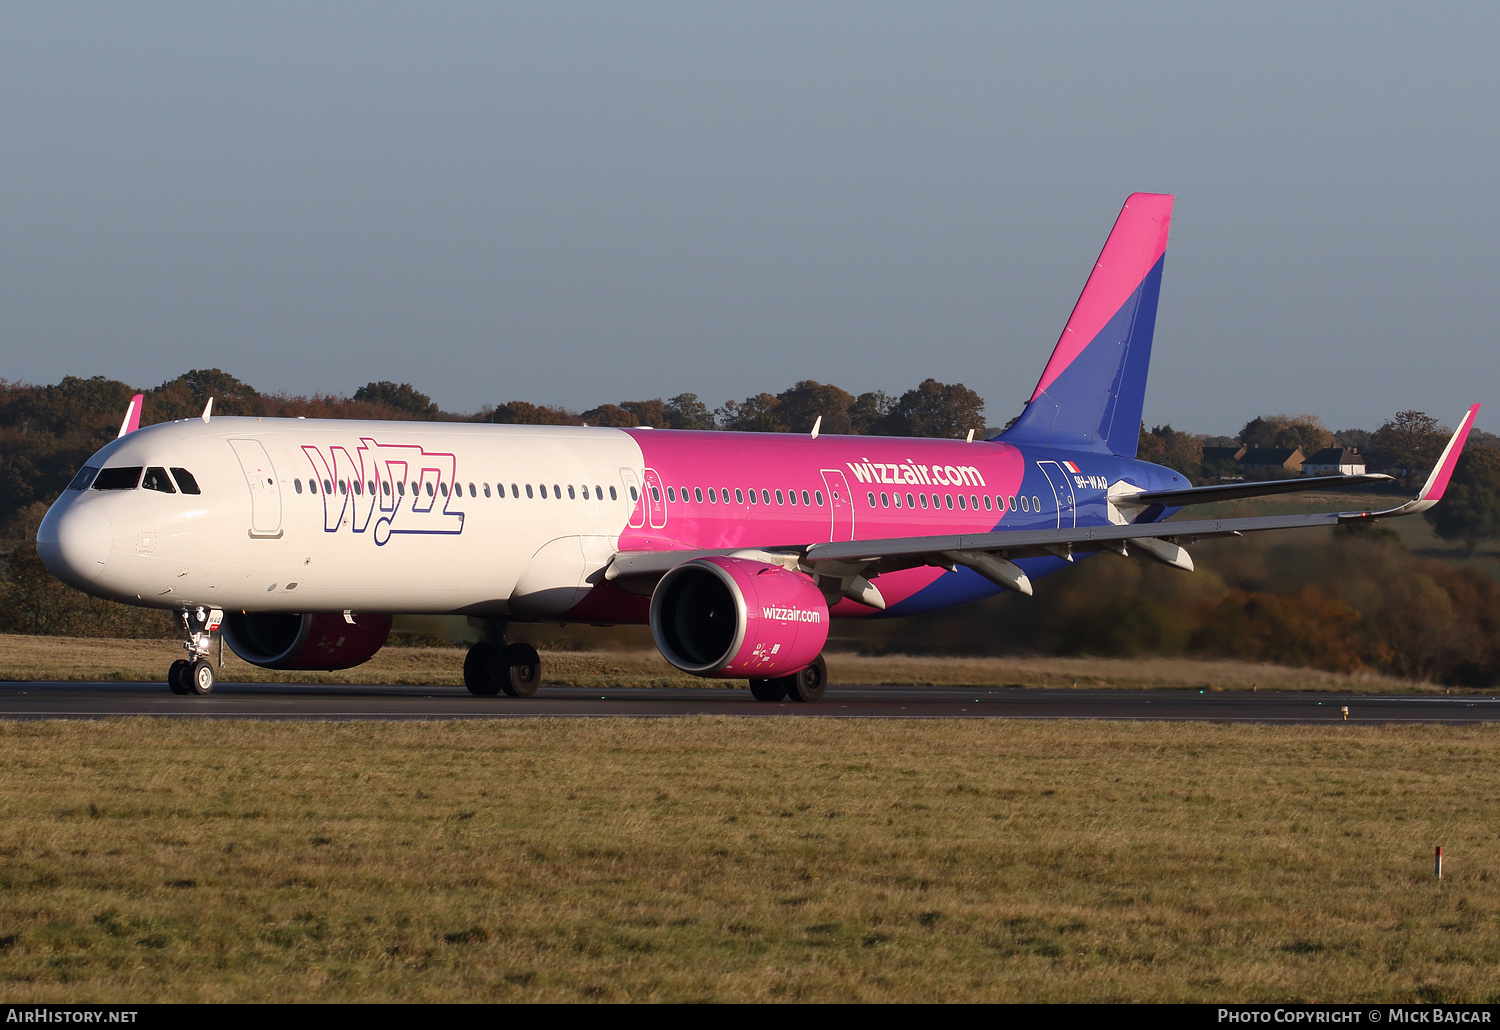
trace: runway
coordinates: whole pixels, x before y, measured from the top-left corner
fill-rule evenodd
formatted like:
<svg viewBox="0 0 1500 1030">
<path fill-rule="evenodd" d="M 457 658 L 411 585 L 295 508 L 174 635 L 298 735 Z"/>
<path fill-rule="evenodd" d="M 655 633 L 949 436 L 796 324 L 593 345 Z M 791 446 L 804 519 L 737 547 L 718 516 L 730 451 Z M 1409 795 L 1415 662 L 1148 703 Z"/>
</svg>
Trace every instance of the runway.
<svg viewBox="0 0 1500 1030">
<path fill-rule="evenodd" d="M 1345 722 L 1357 723 L 1484 722 L 1500 720 L 1500 700 L 1490 696 L 1424 695 L 1343 695 L 1323 693 L 1069 690 L 887 686 L 830 688 L 821 703 L 756 703 L 745 689 L 712 688 L 690 689 L 618 688 L 599 690 L 543 686 L 533 699 L 471 697 L 463 688 L 362 685 L 218 684 L 211 696 L 173 696 L 162 683 L 19 682 L 0 685 L 0 719 L 151 717 L 329 721 L 491 719 L 534 717 L 593 718 L 627 717 L 660 718 L 691 716 L 918 719 L 948 718 L 1087 719 L 1293 723 Z"/>
</svg>

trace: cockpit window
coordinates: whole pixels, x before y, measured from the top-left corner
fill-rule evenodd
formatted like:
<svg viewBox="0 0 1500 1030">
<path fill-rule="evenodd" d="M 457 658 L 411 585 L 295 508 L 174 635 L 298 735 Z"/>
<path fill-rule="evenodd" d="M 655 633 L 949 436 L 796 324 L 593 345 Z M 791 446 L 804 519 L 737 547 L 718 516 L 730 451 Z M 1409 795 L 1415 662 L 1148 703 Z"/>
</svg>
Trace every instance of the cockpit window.
<svg viewBox="0 0 1500 1030">
<path fill-rule="evenodd" d="M 94 480 L 93 488 L 99 490 L 124 490 L 135 489 L 139 484 L 143 470 L 141 466 L 104 468 Z"/>
<path fill-rule="evenodd" d="M 149 467 L 146 472 L 141 485 L 145 489 L 166 493 L 177 493 L 164 467 Z"/>
<path fill-rule="evenodd" d="M 176 481 L 179 488 L 183 494 L 200 495 L 201 491 L 194 476 L 186 469 L 172 466 L 171 472 Z"/>
<path fill-rule="evenodd" d="M 85 490 L 89 487 L 99 472 L 98 468 L 84 466 L 75 476 L 68 486 L 69 490 Z"/>
</svg>

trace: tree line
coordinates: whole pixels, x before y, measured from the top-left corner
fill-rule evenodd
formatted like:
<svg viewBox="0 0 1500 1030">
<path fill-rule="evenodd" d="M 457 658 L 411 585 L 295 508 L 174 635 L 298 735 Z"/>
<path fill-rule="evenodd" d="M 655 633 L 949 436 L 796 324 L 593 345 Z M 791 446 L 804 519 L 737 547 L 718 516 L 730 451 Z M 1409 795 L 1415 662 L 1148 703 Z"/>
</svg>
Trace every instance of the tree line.
<svg viewBox="0 0 1500 1030">
<path fill-rule="evenodd" d="M 1500 683 L 1500 583 L 1480 569 L 1411 554 L 1391 529 L 1204 543 L 1195 553 L 1201 571 L 1191 577 L 1144 562 L 1103 555 L 1044 583 L 1034 599 L 1005 596 L 951 613 L 875 624 L 839 624 L 837 638 L 869 650 L 1190 656 L 1236 658 L 1350 671 L 1370 669 L 1436 682 L 1488 686 Z M 824 432 L 960 437 L 984 425 L 984 401 L 965 386 L 927 380 L 902 394 L 853 393 L 811 380 L 710 408 L 693 394 L 606 404 L 580 411 L 522 401 L 502 402 L 471 413 L 447 413 L 409 383 L 371 382 L 347 396 L 263 394 L 220 369 L 194 370 L 144 392 L 106 377 L 67 378 L 48 387 L 0 381 L 0 546 L 7 574 L 0 584 L 0 631 L 99 636 L 174 636 L 170 615 L 92 599 L 52 579 L 38 561 L 33 541 L 37 523 L 79 465 L 115 435 L 131 395 L 145 393 L 144 423 L 197 416 L 210 395 L 220 414 L 593 425 L 806 433 L 820 415 Z M 1330 445 L 1358 447 L 1375 467 L 1403 468 L 1408 479 L 1426 475 L 1449 433 L 1422 412 L 1402 411 L 1374 430 L 1329 430 L 1314 416 L 1261 415 L 1232 437 L 1194 435 L 1165 425 L 1141 430 L 1140 457 L 1172 467 L 1202 484 L 1226 473 L 1203 461 L 1204 446 L 1301 447 L 1306 454 Z M 1474 544 L 1500 535 L 1500 438 L 1476 431 L 1442 503 L 1426 515 L 1440 536 Z"/>
<path fill-rule="evenodd" d="M 193 370 L 144 391 L 108 377 L 66 377 L 55 385 L 37 385 L 0 380 L 0 537 L 15 539 L 15 518 L 31 504 L 54 499 L 88 456 L 115 436 L 132 395 L 144 394 L 142 425 L 198 416 L 211 396 L 216 414 L 273 417 L 404 419 L 513 424 L 572 425 L 767 432 L 808 432 L 820 415 L 823 433 L 956 437 L 984 428 L 984 399 L 962 384 L 946 384 L 930 379 L 894 398 L 878 391 L 855 395 L 829 384 L 805 380 L 777 394 L 761 393 L 711 409 L 694 394 L 605 404 L 582 411 L 518 400 L 497 403 L 469 413 L 446 412 L 409 383 L 370 382 L 348 396 L 265 394 L 220 369 Z"/>
</svg>

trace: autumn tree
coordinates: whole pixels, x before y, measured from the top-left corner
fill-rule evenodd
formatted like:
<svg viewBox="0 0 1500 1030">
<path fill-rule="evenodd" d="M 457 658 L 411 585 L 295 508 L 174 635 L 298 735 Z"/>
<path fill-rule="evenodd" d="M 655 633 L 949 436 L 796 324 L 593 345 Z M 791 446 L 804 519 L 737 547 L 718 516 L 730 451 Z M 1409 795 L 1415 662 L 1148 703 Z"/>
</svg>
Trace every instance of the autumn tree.
<svg viewBox="0 0 1500 1030">
<path fill-rule="evenodd" d="M 885 416 L 876 423 L 876 432 L 882 435 L 953 438 L 966 436 L 971 430 L 981 430 L 985 427 L 983 398 L 962 384 L 945 384 L 929 378 L 900 397 Z"/>
<path fill-rule="evenodd" d="M 1141 460 L 1171 468 L 1185 475 L 1192 481 L 1201 477 L 1203 460 L 1203 444 L 1197 437 L 1191 434 L 1174 430 L 1169 424 L 1155 427 L 1148 432 L 1142 424 L 1137 456 Z"/>
<path fill-rule="evenodd" d="M 822 419 L 820 432 L 847 436 L 851 431 L 850 409 L 857 398 L 833 384 L 825 384 L 810 380 L 803 380 L 778 395 L 778 419 L 785 424 L 790 432 L 809 433 L 818 418 Z"/>
<path fill-rule="evenodd" d="M 790 428 L 782 418 L 779 410 L 781 403 L 777 396 L 769 393 L 760 393 L 740 402 L 731 400 L 715 411 L 718 422 L 725 430 L 747 432 L 787 432 Z"/>
<path fill-rule="evenodd" d="M 386 406 L 402 417 L 423 420 L 432 420 L 438 418 L 439 408 L 428 396 L 415 390 L 410 383 L 397 384 L 387 380 L 369 383 L 357 389 L 352 397 L 354 401 Z"/>
<path fill-rule="evenodd" d="M 858 395 L 848 409 L 850 432 L 857 435 L 866 435 L 875 433 L 881 420 L 889 414 L 895 402 L 882 391 L 872 391 Z"/>
<path fill-rule="evenodd" d="M 1443 539 L 1464 541 L 1471 556 L 1480 540 L 1500 537 L 1500 449 L 1485 447 L 1468 449 L 1459 458 L 1441 503 L 1426 512 L 1425 517 L 1432 525 L 1436 534 Z"/>
<path fill-rule="evenodd" d="M 1439 425 L 1436 419 L 1421 411 L 1408 410 L 1399 412 L 1384 424 L 1371 436 L 1370 451 L 1383 467 L 1401 470 L 1400 477 L 1404 486 L 1411 488 L 1426 475 L 1436 462 L 1446 441 L 1449 430 Z"/>
<path fill-rule="evenodd" d="M 1310 456 L 1318 451 L 1333 445 L 1334 437 L 1317 416 L 1303 414 L 1296 416 L 1281 414 L 1257 416 L 1245 425 L 1238 436 L 1240 442 L 1252 447 L 1293 449 L 1300 447 L 1305 455 Z"/>
<path fill-rule="evenodd" d="M 214 402 L 213 412 L 222 415 L 261 415 L 261 396 L 256 389 L 219 368 L 191 370 L 146 392 L 143 422 L 159 422 L 200 415 L 211 396 Z"/>
<path fill-rule="evenodd" d="M 630 428 L 641 424 L 637 415 L 621 406 L 613 404 L 605 404 L 582 412 L 579 417 L 586 425 L 621 428 Z"/>
<path fill-rule="evenodd" d="M 498 424 L 552 425 L 577 425 L 582 419 L 570 411 L 559 406 L 538 405 L 525 401 L 515 400 L 498 405 L 494 408 L 488 421 Z"/>
</svg>

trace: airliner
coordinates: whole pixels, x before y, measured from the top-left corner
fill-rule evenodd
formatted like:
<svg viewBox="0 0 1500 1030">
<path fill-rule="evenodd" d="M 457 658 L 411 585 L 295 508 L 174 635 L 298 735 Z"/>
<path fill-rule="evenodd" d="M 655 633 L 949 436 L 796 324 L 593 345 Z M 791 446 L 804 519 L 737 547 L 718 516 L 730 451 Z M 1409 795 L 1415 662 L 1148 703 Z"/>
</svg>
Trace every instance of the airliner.
<svg viewBox="0 0 1500 1030">
<path fill-rule="evenodd" d="M 926 439 L 797 434 L 212 416 L 212 398 L 201 416 L 140 428 L 140 396 L 133 400 L 118 437 L 92 456 L 48 512 L 37 533 L 38 553 L 54 576 L 95 596 L 178 612 L 188 657 L 172 662 L 166 680 L 176 694 L 208 694 L 215 684 L 214 641 L 255 665 L 285 671 L 357 667 L 385 645 L 395 614 L 465 615 L 484 637 L 464 657 L 464 681 L 473 695 L 531 697 L 543 678 L 536 649 L 505 638 L 511 623 L 648 624 L 663 656 L 677 669 L 701 677 L 746 679 L 756 700 L 816 702 L 828 686 L 823 651 L 833 618 L 887 618 L 949 609 L 1005 590 L 1031 596 L 1034 582 L 1100 550 L 1140 556 L 1191 572 L 1189 545 L 1201 539 L 1403 516 L 1428 509 L 1442 496 L 1479 406 L 1469 408 L 1419 495 L 1390 510 L 1168 521 L 1197 503 L 1390 479 L 1375 474 L 1194 486 L 1181 473 L 1136 458 L 1173 196 L 1138 192 L 1127 199 L 1025 409 L 1009 428 L 989 439 Z"/>
</svg>

